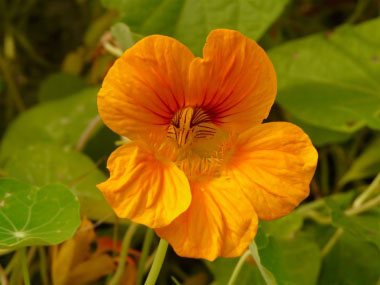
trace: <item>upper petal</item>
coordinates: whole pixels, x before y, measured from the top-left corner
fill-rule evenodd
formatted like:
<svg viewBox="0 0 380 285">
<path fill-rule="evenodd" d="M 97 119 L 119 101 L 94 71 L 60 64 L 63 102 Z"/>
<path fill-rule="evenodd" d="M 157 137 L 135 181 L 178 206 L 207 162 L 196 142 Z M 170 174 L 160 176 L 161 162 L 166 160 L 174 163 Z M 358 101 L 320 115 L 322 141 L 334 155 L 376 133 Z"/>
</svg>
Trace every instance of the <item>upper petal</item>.
<svg viewBox="0 0 380 285">
<path fill-rule="evenodd" d="M 223 178 L 219 178 L 206 183 L 194 183 L 191 185 L 192 191 L 192 202 L 188 210 L 177 218 L 169 225 L 165 227 L 156 229 L 157 234 L 169 242 L 178 255 L 186 257 L 201 258 L 212 260 L 219 256 L 226 257 L 233 257 L 241 255 L 248 246 L 253 240 L 257 230 L 257 216 L 252 206 L 249 202 L 239 190 L 237 185 L 231 180 Z"/>
<path fill-rule="evenodd" d="M 292 124 L 283 122 L 277 122 L 275 123 L 266 123 L 255 127 L 245 132 L 239 136 L 234 146 L 234 152 L 231 157 L 225 171 L 225 175 L 230 175 L 240 183 L 243 191 L 254 207 L 260 220 L 269 220 L 281 217 L 289 213 L 302 201 L 309 195 L 309 185 L 315 171 L 318 155 L 309 138 L 300 128 Z"/>
<path fill-rule="evenodd" d="M 110 178 L 97 186 L 103 193 L 106 199 L 119 217 L 131 219 L 132 221 L 146 225 L 153 228 L 166 226 L 189 207 L 191 200 L 190 186 L 187 178 L 183 172 L 172 162 L 163 162 L 157 159 L 154 152 L 143 148 L 134 143 L 130 143 L 122 146 L 115 150 L 108 159 L 107 166 L 110 172 Z"/>
<path fill-rule="evenodd" d="M 143 39 L 127 50 L 113 65 L 104 79 L 102 87 L 98 95 L 98 106 L 99 112 L 105 124 L 118 134 L 131 138 L 146 132 L 157 132 L 166 131 L 174 113 L 185 105 L 185 83 L 188 77 L 189 64 L 194 57 L 190 50 L 175 39 L 165 36 L 153 35 Z"/>
<path fill-rule="evenodd" d="M 214 122 L 227 129 L 244 130 L 255 124 L 261 123 L 266 118 L 275 99 L 277 87 L 276 76 L 273 66 L 265 52 L 257 43 L 238 32 L 232 30 L 218 29 L 210 33 L 203 51 L 204 59 L 197 58 L 193 61 L 190 67 L 189 91 L 191 104 L 202 107 L 213 118 Z"/>
</svg>

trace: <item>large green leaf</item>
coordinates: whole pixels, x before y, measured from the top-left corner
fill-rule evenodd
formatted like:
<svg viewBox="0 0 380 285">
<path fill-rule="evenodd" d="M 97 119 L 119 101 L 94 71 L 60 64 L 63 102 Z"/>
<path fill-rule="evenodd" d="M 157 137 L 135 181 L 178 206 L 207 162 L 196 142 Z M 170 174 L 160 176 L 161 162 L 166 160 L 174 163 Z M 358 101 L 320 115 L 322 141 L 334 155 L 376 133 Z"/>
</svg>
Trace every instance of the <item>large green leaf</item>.
<svg viewBox="0 0 380 285">
<path fill-rule="evenodd" d="M 318 284 L 324 285 L 337 284 L 348 284 L 352 285 L 373 284 L 377 284 L 380 277 L 380 252 L 374 245 L 358 240 L 349 233 L 345 232 L 335 245 L 328 255 L 324 259 L 320 277 Z"/>
<path fill-rule="evenodd" d="M 78 92 L 86 87 L 84 80 L 79 77 L 70 74 L 62 73 L 56 73 L 50 75 L 41 83 L 38 94 L 39 101 L 48 101 L 66 97 Z"/>
<path fill-rule="evenodd" d="M 370 242 L 374 244 L 380 249 L 380 208 L 375 208 L 363 214 L 356 216 L 348 216 L 340 209 L 339 205 L 335 203 L 332 199 L 325 199 L 325 203 L 327 204 L 330 209 L 331 213 L 332 222 L 336 227 L 340 227 L 349 232 L 357 238 L 364 241 Z"/>
<path fill-rule="evenodd" d="M 271 236 L 268 246 L 260 250 L 259 251 L 262 263 L 274 276 L 279 284 L 300 284 L 298 285 L 316 284 L 320 269 L 321 263 L 321 258 L 318 246 L 311 240 L 298 236 L 286 240 L 284 239 L 277 239 Z"/>
<path fill-rule="evenodd" d="M 103 220 L 113 221 L 115 217 L 112 210 L 105 200 L 101 192 L 96 187 L 97 184 L 106 180 L 105 176 L 89 158 L 83 154 L 51 144 L 38 144 L 31 145 L 22 150 L 17 151 L 6 163 L 5 168 L 9 176 L 39 187 L 49 184 L 56 183 L 66 184 L 78 196 L 80 203 L 81 213 L 89 218 Z"/>
<path fill-rule="evenodd" d="M 92 120 L 96 117 L 97 113 L 96 98 L 97 88 L 91 88 L 82 91 L 69 97 L 41 104 L 25 112 L 14 121 L 10 126 L 4 136 L 1 147 L 1 157 L 4 159 L 12 156 L 14 152 L 27 146 L 34 143 L 47 142 L 57 143 L 68 148 L 73 148 L 76 144 L 84 131 Z"/>
<path fill-rule="evenodd" d="M 69 189 L 62 185 L 49 185 L 42 188 L 34 188 L 27 184 L 17 181 L 9 179 L 0 179 L 0 248 L 15 248 L 23 246 L 40 245 L 48 245 L 57 244 L 71 237 L 80 223 L 79 208 L 79 204 L 76 198 Z"/>
<path fill-rule="evenodd" d="M 310 138 L 311 139 L 313 144 L 318 147 L 323 146 L 328 144 L 345 142 L 346 141 L 350 139 L 353 135 L 352 133 L 341 132 L 335 131 L 318 126 L 315 126 L 294 118 L 291 118 L 291 122 L 302 128 L 304 131 Z"/>
<path fill-rule="evenodd" d="M 143 35 L 156 34 L 162 34 L 172 36 L 185 44 L 198 55 L 200 55 L 207 36 L 210 31 L 217 28 L 226 28 L 238 30 L 253 39 L 259 39 L 262 35 L 281 13 L 288 1 L 289 0 L 268 0 L 264 1 L 260 0 L 195 0 L 190 1 L 180 0 L 102 0 L 102 3 L 109 8 L 114 8 L 120 11 L 126 24 L 130 27 L 132 31 Z"/>
<path fill-rule="evenodd" d="M 353 132 L 366 125 L 376 129 L 380 129 L 380 35 L 380 19 L 376 19 L 357 26 L 344 26 L 330 33 L 320 34 L 287 43 L 271 50 L 269 54 L 274 64 L 278 78 L 278 102 L 295 117 L 312 125 L 342 132 Z"/>
</svg>

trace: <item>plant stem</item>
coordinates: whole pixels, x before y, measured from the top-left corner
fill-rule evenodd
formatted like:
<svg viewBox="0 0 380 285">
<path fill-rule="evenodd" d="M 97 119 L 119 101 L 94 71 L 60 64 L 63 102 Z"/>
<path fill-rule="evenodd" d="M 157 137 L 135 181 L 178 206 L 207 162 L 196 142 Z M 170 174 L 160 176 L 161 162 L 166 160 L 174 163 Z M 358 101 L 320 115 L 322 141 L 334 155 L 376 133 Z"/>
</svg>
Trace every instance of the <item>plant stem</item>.
<svg viewBox="0 0 380 285">
<path fill-rule="evenodd" d="M 355 200 L 353 204 L 353 208 L 358 208 L 362 204 L 377 190 L 380 185 L 380 173 L 378 173 L 374 180 L 372 182 L 367 189 L 358 196 Z"/>
<path fill-rule="evenodd" d="M 45 250 L 43 246 L 42 246 L 38 247 L 38 248 L 40 263 L 40 273 L 42 281 L 42 284 L 47 285 L 48 283 L 48 274 L 46 254 Z"/>
<path fill-rule="evenodd" d="M 26 253 L 26 247 L 21 247 L 19 250 L 21 262 L 23 274 L 24 282 L 25 285 L 30 285 L 30 280 L 28 268 Z"/>
<path fill-rule="evenodd" d="M 324 200 L 320 199 L 319 200 L 315 200 L 315 201 L 304 204 L 299 207 L 298 206 L 297 212 L 304 213 L 318 208 L 325 207 L 325 203 Z"/>
<path fill-rule="evenodd" d="M 143 244 L 141 257 L 139 261 L 137 276 L 136 280 L 136 284 L 139 285 L 143 282 L 142 281 L 144 273 L 144 266 L 151 247 L 151 244 L 154 236 L 154 232 L 151 228 L 147 228 L 146 231 L 144 240 Z"/>
<path fill-rule="evenodd" d="M 234 285 L 239 274 L 248 256 L 250 256 L 250 250 L 247 250 L 240 258 L 235 267 L 231 276 L 229 280 L 228 285 Z"/>
<path fill-rule="evenodd" d="M 86 129 L 82 134 L 82 135 L 77 144 L 75 149 L 79 152 L 83 150 L 86 144 L 94 130 L 103 122 L 98 114 L 90 123 Z"/>
<path fill-rule="evenodd" d="M 15 251 L 10 262 L 8 264 L 5 269 L 5 274 L 8 275 L 9 275 L 9 274 L 12 270 L 12 269 L 15 265 L 16 263 L 17 265 L 19 253 L 16 251 Z"/>
<path fill-rule="evenodd" d="M 341 236 L 343 234 L 344 230 L 342 228 L 338 228 L 334 234 L 323 248 L 321 253 L 322 257 L 326 256 L 334 246 Z"/>
<path fill-rule="evenodd" d="M 11 67 L 6 60 L 1 57 L 1 54 L 0 56 L 0 70 L 3 75 L 4 80 L 6 81 L 10 96 L 18 111 L 21 112 L 25 110 L 25 106 L 23 102 L 20 94 L 18 89 L 11 72 Z"/>
<path fill-rule="evenodd" d="M 160 272 L 166 253 L 168 246 L 168 242 L 162 239 L 161 239 L 159 243 L 159 244 L 156 255 L 149 273 L 147 279 L 145 283 L 145 285 L 155 285 L 156 283 L 157 278 Z"/>
<path fill-rule="evenodd" d="M 120 58 L 123 53 L 123 51 L 119 48 L 114 46 L 108 42 L 107 42 L 103 44 L 103 47 L 111 54 L 118 58 L 119 56 Z"/>
<path fill-rule="evenodd" d="M 348 209 L 345 213 L 349 216 L 358 214 L 366 211 L 379 204 L 380 204 L 380 195 L 375 198 L 362 205 L 355 208 Z"/>
<path fill-rule="evenodd" d="M 116 272 L 108 284 L 109 285 L 117 285 L 119 284 L 125 269 L 126 260 L 131 241 L 134 234 L 138 226 L 139 225 L 135 223 L 131 223 L 131 224 L 126 232 L 122 242 L 122 244 L 119 261 Z"/>
<path fill-rule="evenodd" d="M 320 152 L 320 176 L 321 174 L 320 182 L 322 193 L 325 196 L 329 195 L 330 190 L 329 183 L 329 176 L 330 170 L 329 172 L 328 154 L 327 149 L 322 149 Z"/>
</svg>

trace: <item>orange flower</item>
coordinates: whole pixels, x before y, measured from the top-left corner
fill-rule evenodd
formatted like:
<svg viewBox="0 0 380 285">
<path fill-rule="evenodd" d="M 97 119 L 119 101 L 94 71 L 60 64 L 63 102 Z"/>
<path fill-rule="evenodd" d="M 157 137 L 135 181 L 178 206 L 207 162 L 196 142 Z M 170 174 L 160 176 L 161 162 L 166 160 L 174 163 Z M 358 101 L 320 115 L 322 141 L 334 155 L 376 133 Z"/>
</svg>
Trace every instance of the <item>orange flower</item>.
<svg viewBox="0 0 380 285">
<path fill-rule="evenodd" d="M 124 53 L 115 63 L 108 73 L 98 96 L 98 108 L 103 121 L 115 132 L 132 140 L 112 153 L 108 161 L 111 178 L 98 186 L 117 215 L 154 228 L 158 235 L 168 241 L 179 255 L 212 260 L 219 256 L 228 257 L 238 256 L 245 250 L 256 234 L 258 219 L 269 220 L 281 217 L 291 212 L 309 193 L 309 184 L 316 167 L 317 153 L 306 134 L 299 128 L 289 123 L 261 123 L 268 115 L 276 94 L 276 78 L 274 68 L 264 51 L 253 41 L 235 31 L 219 29 L 210 33 L 203 51 L 204 58 L 194 57 L 190 50 L 174 39 L 157 35 L 146 37 Z"/>
</svg>

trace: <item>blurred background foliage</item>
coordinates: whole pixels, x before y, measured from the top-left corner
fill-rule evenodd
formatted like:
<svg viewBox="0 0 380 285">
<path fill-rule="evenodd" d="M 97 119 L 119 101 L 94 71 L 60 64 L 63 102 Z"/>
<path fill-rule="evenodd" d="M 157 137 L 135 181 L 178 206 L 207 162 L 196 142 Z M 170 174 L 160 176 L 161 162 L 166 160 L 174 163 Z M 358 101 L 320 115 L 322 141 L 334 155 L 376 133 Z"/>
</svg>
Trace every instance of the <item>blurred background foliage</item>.
<svg viewBox="0 0 380 285">
<path fill-rule="evenodd" d="M 268 53 L 275 66 L 278 78 L 278 98 L 267 121 L 291 121 L 302 127 L 310 136 L 320 155 L 318 169 L 311 185 L 311 196 L 290 216 L 271 222 L 261 222 L 256 242 L 262 265 L 270 271 L 279 284 L 380 284 L 380 175 L 380 10 L 380 0 L 135 0 L 49 0 L 0 0 L 0 177 L 11 177 L 37 188 L 56 183 L 64 184 L 79 198 L 81 213 L 97 222 L 96 235 L 118 237 L 125 227 L 125 221 L 117 221 L 95 185 L 106 178 L 105 161 L 120 138 L 103 126 L 97 115 L 96 93 L 108 69 L 119 54 L 143 36 L 156 33 L 172 36 L 184 43 L 199 57 L 206 37 L 210 30 L 221 27 L 236 29 L 258 42 Z M 219 259 L 212 263 L 199 260 L 183 259 L 170 252 L 159 280 L 159 284 L 227 284 L 238 259 Z M 248 258 L 235 284 L 264 284 L 257 262 Z M 132 248 L 141 251 L 145 230 L 140 227 L 132 240 Z M 128 280 L 141 279 L 142 273 L 136 267 Z M 6 254 L 0 258 L 0 262 L 4 268 L 12 257 Z M 155 237 L 148 252 L 152 253 L 157 242 Z M 37 283 L 42 282 L 39 275 L 31 275 Z M 50 242 L 29 243 L 25 245 L 46 245 Z M 0 235 L 0 245 L 7 246 Z M 30 260 L 42 259 L 33 255 Z M 96 283 L 103 284 L 105 277 Z"/>
</svg>

